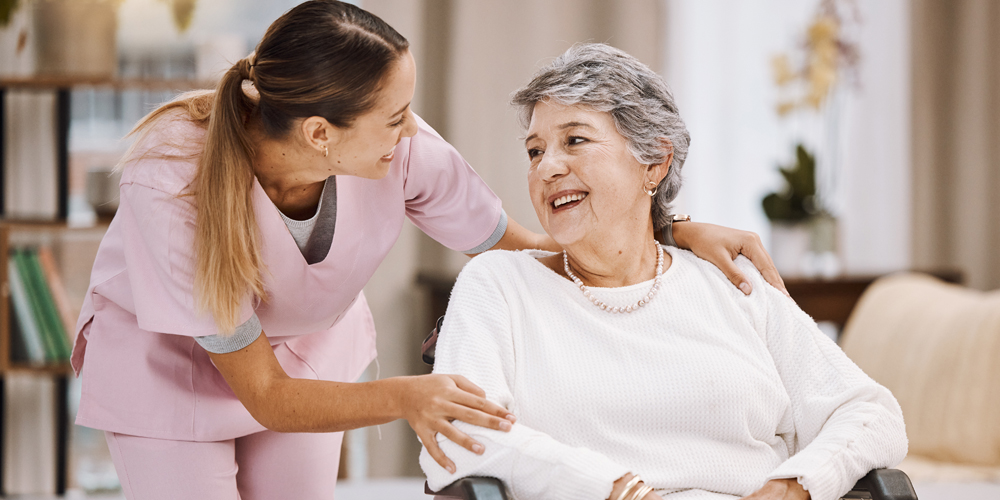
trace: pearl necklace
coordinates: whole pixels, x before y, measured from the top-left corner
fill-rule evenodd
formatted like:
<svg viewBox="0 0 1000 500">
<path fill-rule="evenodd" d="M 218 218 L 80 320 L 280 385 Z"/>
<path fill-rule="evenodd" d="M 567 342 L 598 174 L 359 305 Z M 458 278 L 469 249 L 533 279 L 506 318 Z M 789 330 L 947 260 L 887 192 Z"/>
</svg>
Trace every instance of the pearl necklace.
<svg viewBox="0 0 1000 500">
<path fill-rule="evenodd" d="M 585 285 L 580 278 L 573 274 L 570 268 L 566 251 L 563 251 L 564 263 L 564 269 L 566 273 L 579 288 L 586 298 L 587 298 L 596 306 L 603 310 L 613 313 L 630 313 L 648 304 L 658 291 L 660 286 L 663 269 L 663 249 L 654 239 L 654 244 L 657 251 L 657 266 L 653 285 L 647 295 L 634 304 L 622 307 L 618 306 L 610 306 L 597 298 L 591 292 L 589 287 Z"/>
</svg>

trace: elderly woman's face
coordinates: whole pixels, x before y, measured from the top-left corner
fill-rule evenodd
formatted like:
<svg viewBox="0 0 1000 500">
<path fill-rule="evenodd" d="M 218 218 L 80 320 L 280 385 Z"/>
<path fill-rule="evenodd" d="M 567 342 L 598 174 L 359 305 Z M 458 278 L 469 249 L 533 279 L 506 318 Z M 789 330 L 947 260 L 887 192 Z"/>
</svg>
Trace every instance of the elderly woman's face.
<svg viewBox="0 0 1000 500">
<path fill-rule="evenodd" d="M 600 238 L 629 228 L 643 230 L 650 221 L 650 197 L 642 191 L 648 170 L 628 151 L 626 139 L 617 131 L 610 113 L 595 111 L 583 106 L 567 106 L 552 102 L 540 102 L 535 105 L 525 144 L 531 164 L 528 176 L 529 192 L 538 217 L 545 230 L 555 241 L 564 246 L 579 242 L 588 236 Z"/>
</svg>

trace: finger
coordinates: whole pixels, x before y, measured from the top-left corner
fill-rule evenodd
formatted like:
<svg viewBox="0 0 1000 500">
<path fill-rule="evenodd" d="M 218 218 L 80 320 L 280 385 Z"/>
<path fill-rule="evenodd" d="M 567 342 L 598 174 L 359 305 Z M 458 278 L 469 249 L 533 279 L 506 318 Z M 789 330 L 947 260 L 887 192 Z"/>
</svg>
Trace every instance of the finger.
<svg viewBox="0 0 1000 500">
<path fill-rule="evenodd" d="M 454 474 L 456 470 L 454 463 L 445 455 L 438 444 L 434 434 L 430 431 L 419 436 L 425 448 L 434 460 L 442 467 L 450 473 Z"/>
<path fill-rule="evenodd" d="M 787 296 L 790 296 L 781 277 L 768 253 L 764 249 L 757 237 L 755 242 L 748 245 L 744 245 L 743 253 L 754 265 L 759 270 L 766 281 Z"/>
<path fill-rule="evenodd" d="M 448 413 L 456 419 L 466 423 L 483 427 L 502 431 L 506 432 L 511 430 L 512 426 L 511 422 L 504 418 L 499 418 L 479 410 L 457 404 Z"/>
<path fill-rule="evenodd" d="M 453 425 L 449 423 L 446 423 L 437 430 L 444 436 L 453 442 L 478 455 L 482 454 L 485 449 L 483 445 L 465 433 L 458 429 Z"/>
<path fill-rule="evenodd" d="M 459 388 L 467 392 L 474 394 L 479 397 L 484 398 L 486 395 L 485 391 L 473 383 L 463 376 L 459 375 L 449 375 L 451 377 Z"/>
<path fill-rule="evenodd" d="M 508 424 L 516 421 L 515 415 L 505 408 L 491 401 L 482 397 L 478 397 L 465 393 L 466 394 L 459 393 L 453 401 L 458 404 L 472 409 L 487 415 L 495 416 L 505 420 Z M 509 430 L 509 427 L 499 430 Z M 499 428 L 494 426 L 488 426 L 491 428 Z"/>
<path fill-rule="evenodd" d="M 718 262 L 712 261 L 724 274 L 731 283 L 741 290 L 745 295 L 749 295 L 752 291 L 752 286 L 736 265 L 733 260 L 724 255 Z"/>
</svg>

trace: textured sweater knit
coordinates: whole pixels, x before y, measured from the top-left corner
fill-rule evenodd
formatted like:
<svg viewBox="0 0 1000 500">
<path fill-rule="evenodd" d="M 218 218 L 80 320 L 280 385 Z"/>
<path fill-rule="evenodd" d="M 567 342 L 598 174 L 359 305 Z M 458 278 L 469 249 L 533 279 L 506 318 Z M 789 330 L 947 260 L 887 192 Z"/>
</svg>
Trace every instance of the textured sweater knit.
<svg viewBox="0 0 1000 500">
<path fill-rule="evenodd" d="M 752 295 L 744 296 L 717 268 L 686 251 L 666 247 L 673 261 L 664 273 L 660 291 L 648 305 L 630 314 L 613 314 L 596 308 L 573 283 L 536 261 L 545 251 L 490 251 L 468 262 L 457 280 L 438 341 L 434 373 L 461 374 L 486 391 L 487 397 L 512 411 L 519 419 L 508 434 L 455 421 L 456 426 L 486 446 L 484 455 L 475 455 L 438 434 L 442 449 L 456 464 L 457 474 L 447 473 L 423 450 L 419 459 L 432 489 L 437 490 L 464 476 L 491 476 L 503 480 L 514 500 L 608 499 L 614 481 L 628 472 L 638 473 L 667 500 L 739 498 L 753 493 L 771 478 L 797 478 L 814 500 L 836 500 L 870 469 L 895 466 L 906 454 L 907 444 L 901 410 L 891 393 L 864 374 L 791 300 L 765 282 L 750 262 L 741 256 L 736 262 L 753 286 Z M 652 281 L 619 288 L 592 288 L 595 295 L 610 306 L 634 304 L 647 293 Z"/>
</svg>

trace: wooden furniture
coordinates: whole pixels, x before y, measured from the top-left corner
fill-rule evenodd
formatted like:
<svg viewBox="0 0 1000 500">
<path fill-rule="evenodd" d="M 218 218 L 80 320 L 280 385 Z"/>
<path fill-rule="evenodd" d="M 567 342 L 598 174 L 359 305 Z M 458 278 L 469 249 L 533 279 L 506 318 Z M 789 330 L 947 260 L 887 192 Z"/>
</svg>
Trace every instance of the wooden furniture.
<svg viewBox="0 0 1000 500">
<path fill-rule="evenodd" d="M 0 79 L 0 254 L 6 258 L 9 253 L 11 240 L 23 236 L 30 240 L 33 236 L 51 240 L 68 235 L 79 235 L 86 231 L 96 231 L 95 236 L 98 242 L 107 226 L 88 229 L 72 229 L 65 225 L 69 210 L 69 146 L 71 118 L 71 96 L 74 89 L 95 88 L 119 91 L 171 91 L 178 92 L 200 88 L 211 88 L 210 83 L 185 80 L 116 79 L 81 77 L 30 77 L 26 78 Z M 55 124 L 57 209 L 54 220 L 42 221 L 13 220 L 6 217 L 7 145 L 5 97 L 11 90 L 27 90 L 41 92 L 54 92 L 56 96 Z M 70 424 L 69 419 L 69 383 L 72 372 L 68 362 L 42 365 L 12 362 L 10 355 L 11 314 L 9 298 L 10 294 L 6 263 L 0 266 L 0 450 L 4 449 L 4 436 L 3 419 L 6 408 L 5 376 L 14 373 L 25 373 L 53 377 L 55 381 L 56 440 L 55 489 L 57 495 L 63 495 L 68 485 Z M 89 266 L 84 262 L 72 271 L 82 276 L 62 276 L 66 278 L 89 280 L 93 259 L 89 257 Z M 0 496 L 5 496 L 3 457 L 0 452 Z"/>
<path fill-rule="evenodd" d="M 880 275 L 848 275 L 828 279 L 820 278 L 791 278 L 785 280 L 786 288 L 799 307 L 813 318 L 816 322 L 828 321 L 837 325 L 838 329 L 842 329 L 861 295 Z M 962 272 L 950 270 L 925 271 L 924 272 L 950 283 L 962 284 Z"/>
</svg>

